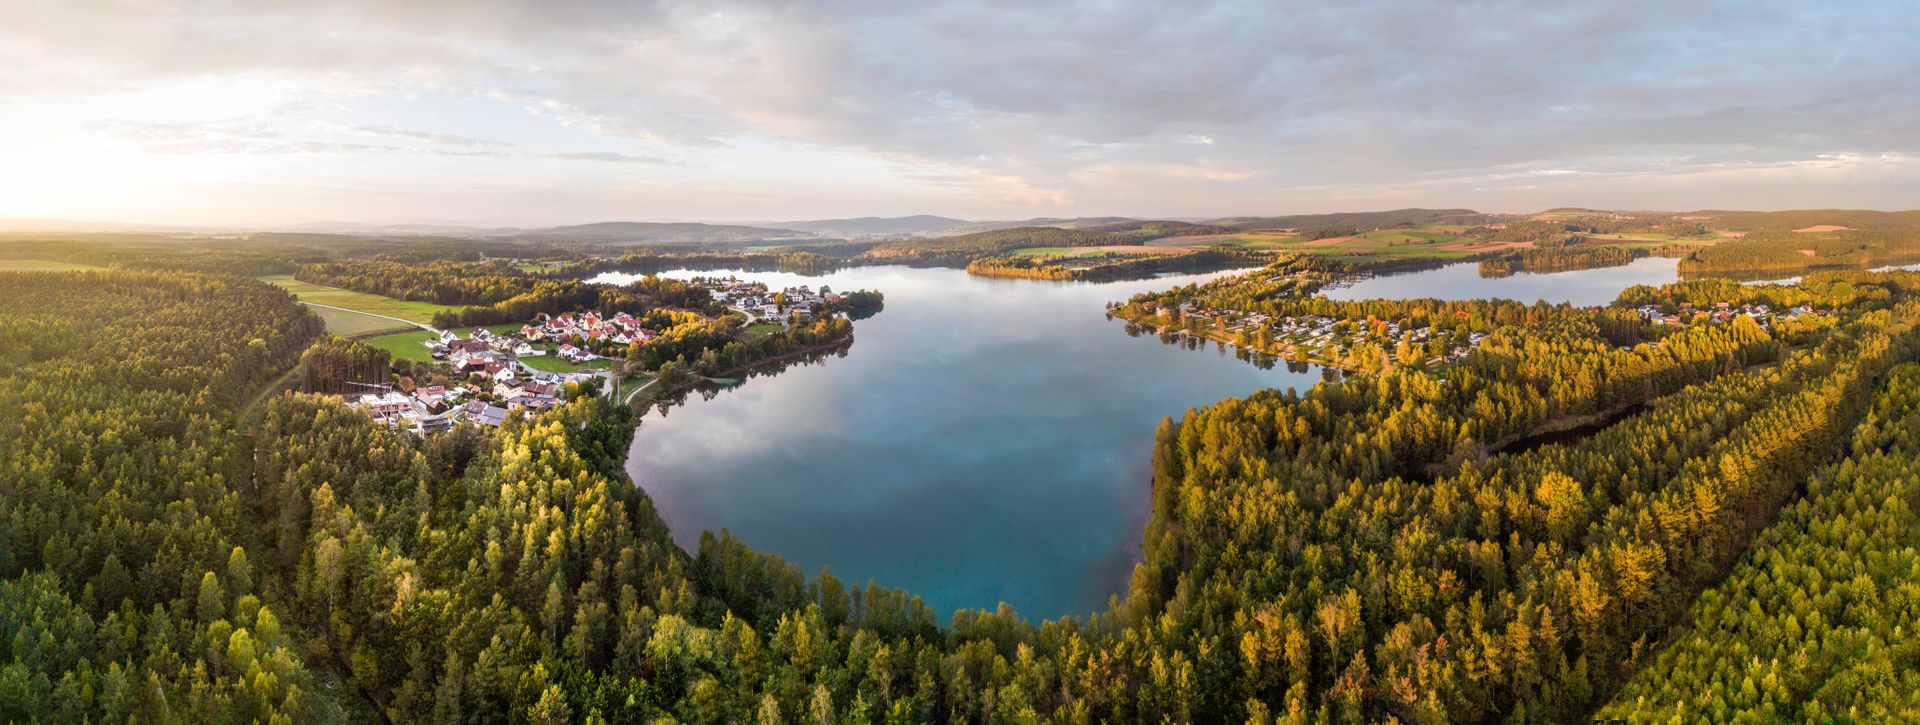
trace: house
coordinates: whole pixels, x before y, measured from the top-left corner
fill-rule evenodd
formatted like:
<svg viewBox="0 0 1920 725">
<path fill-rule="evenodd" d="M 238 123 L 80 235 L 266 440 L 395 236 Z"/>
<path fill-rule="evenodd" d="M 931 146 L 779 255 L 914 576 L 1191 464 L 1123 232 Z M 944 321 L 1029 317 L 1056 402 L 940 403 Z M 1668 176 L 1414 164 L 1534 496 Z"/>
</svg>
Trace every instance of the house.
<svg viewBox="0 0 1920 725">
<path fill-rule="evenodd" d="M 447 390 L 442 386 L 429 386 L 414 389 L 413 394 L 414 401 L 421 407 L 431 412 L 443 409 L 447 403 Z"/>
<path fill-rule="evenodd" d="M 447 344 L 449 354 L 475 354 L 489 351 L 489 345 L 484 340 L 473 339 L 461 340 L 457 339 Z"/>
<path fill-rule="evenodd" d="M 355 406 L 367 410 L 374 418 L 383 420 L 413 411 L 413 405 L 409 397 L 390 391 L 381 395 L 369 394 L 363 394 L 359 398 Z"/>
<path fill-rule="evenodd" d="M 483 425 L 494 427 L 500 427 L 504 422 L 509 410 L 496 406 L 484 405 L 478 417 L 477 422 Z"/>
<path fill-rule="evenodd" d="M 453 416 L 449 414 L 420 415 L 416 420 L 417 431 L 424 435 L 438 434 L 450 430 L 454 422 Z"/>
</svg>

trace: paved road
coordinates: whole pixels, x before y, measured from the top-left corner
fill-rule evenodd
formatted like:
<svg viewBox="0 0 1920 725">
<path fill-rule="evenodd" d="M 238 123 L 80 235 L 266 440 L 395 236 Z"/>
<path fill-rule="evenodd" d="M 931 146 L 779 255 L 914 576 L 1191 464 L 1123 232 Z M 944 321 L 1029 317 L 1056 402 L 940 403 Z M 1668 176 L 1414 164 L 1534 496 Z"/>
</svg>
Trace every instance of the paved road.
<svg viewBox="0 0 1920 725">
<path fill-rule="evenodd" d="M 303 301 L 299 301 L 301 304 L 316 307 L 364 315 L 398 322 L 432 332 L 440 331 L 427 324 L 390 316 L 366 312 L 366 311 Z"/>
</svg>

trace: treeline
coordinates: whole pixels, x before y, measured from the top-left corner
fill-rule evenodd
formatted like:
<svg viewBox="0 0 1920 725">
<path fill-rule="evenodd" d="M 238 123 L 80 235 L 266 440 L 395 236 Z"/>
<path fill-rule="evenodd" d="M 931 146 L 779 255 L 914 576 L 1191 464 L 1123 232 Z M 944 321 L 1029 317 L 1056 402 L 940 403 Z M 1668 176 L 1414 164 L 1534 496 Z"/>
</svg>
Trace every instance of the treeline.
<svg viewBox="0 0 1920 725">
<path fill-rule="evenodd" d="M 843 258 L 830 256 L 814 251 L 783 251 L 776 253 L 740 252 L 627 253 L 618 256 L 577 260 L 542 276 L 560 279 L 584 279 L 608 272 L 647 274 L 680 269 L 702 270 L 729 269 L 748 271 L 779 271 L 812 274 L 832 271 L 848 264 Z"/>
<path fill-rule="evenodd" d="M 1128 233 L 1140 239 L 1147 239 L 1182 236 L 1229 234 L 1239 231 L 1234 228 L 1220 225 L 1164 220 L 1138 220 L 1088 227 L 1086 231 L 1103 232 Z"/>
<path fill-rule="evenodd" d="M 0 242 L 0 259 L 36 259 L 139 270 L 161 270 L 259 276 L 293 273 L 301 264 L 323 261 L 328 258 L 326 253 L 314 249 L 262 242 L 177 239 L 144 235 L 95 235 L 49 236 L 25 235 L 21 238 Z"/>
<path fill-rule="evenodd" d="M 624 286 L 591 283 L 575 279 L 553 279 L 524 275 L 505 262 L 408 264 L 376 259 L 306 265 L 295 276 L 302 281 L 409 300 L 470 307 L 435 314 L 433 325 L 442 329 L 527 321 L 542 313 L 553 314 L 595 308 L 609 315 L 621 311 L 640 317 L 664 308 L 710 311 L 714 304 L 705 290 L 689 283 L 660 277 L 646 277 Z"/>
<path fill-rule="evenodd" d="M 1234 248 L 1215 248 L 1170 254 L 1128 254 L 1110 253 L 1100 257 L 986 257 L 972 260 L 966 267 L 970 274 L 993 277 L 1063 281 L 1112 279 L 1166 272 L 1195 272 L 1215 270 L 1225 267 L 1268 264 L 1273 258 L 1273 254 Z"/>
<path fill-rule="evenodd" d="M 1338 229 L 1351 230 L 1408 227 L 1429 224 L 1482 224 L 1493 218 L 1469 209 L 1409 209 L 1368 212 L 1350 212 L 1264 217 L 1232 217 L 1212 220 L 1208 223 L 1244 230 L 1255 229 L 1297 229 L 1305 231 Z"/>
<path fill-rule="evenodd" d="M 1854 230 L 1820 233 L 1800 233 L 1788 231 L 1755 232 L 1742 238 L 1701 248 L 1682 258 L 1679 267 L 1682 274 L 1714 274 L 1769 273 L 1785 275 L 1811 270 L 1835 268 L 1863 268 L 1920 261 L 1920 230 Z"/>
<path fill-rule="evenodd" d="M 301 281 L 358 291 L 406 300 L 429 302 L 444 305 L 491 305 L 532 291 L 542 282 L 522 274 L 508 263 L 500 261 L 481 263 L 436 262 L 414 263 L 385 260 L 358 260 L 307 265 L 300 268 L 295 277 Z"/>
<path fill-rule="evenodd" d="M 1818 210 L 1791 210 L 1767 212 L 1720 211 L 1700 213 L 1710 215 L 1717 228 L 1758 232 L 1784 232 L 1819 226 L 1844 226 L 1852 229 L 1920 231 L 1920 210 L 1896 211 L 1822 209 Z"/>
<path fill-rule="evenodd" d="M 977 257 L 1003 256 L 1016 249 L 1032 247 L 1077 247 L 1134 244 L 1139 238 L 1126 233 L 1051 227 L 1019 227 L 931 239 L 914 239 L 883 243 L 866 253 L 865 257 L 899 262 L 908 261 L 962 265 Z"/>
<path fill-rule="evenodd" d="M 1920 367 L 1908 363 L 1894 370 L 1846 449 L 1849 457 L 1822 469 L 1810 479 L 1805 498 L 1785 508 L 1776 522 L 1766 528 L 1726 579 L 1701 595 L 1681 622 L 1684 630 L 1597 715 L 1601 718 L 1637 722 L 1697 721 L 1908 722 L 1920 719 L 1920 644 L 1910 630 L 1920 618 L 1920 521 L 1914 507 L 1920 500 Z"/>
<path fill-rule="evenodd" d="M 230 412 L 290 365 L 323 324 L 282 290 L 252 280 L 173 273 L 116 271 L 92 273 L 0 273 L 0 406 L 10 413 L 0 417 L 0 642 L 0 720 L 19 722 L 327 721 L 344 719 L 339 701 L 315 677 L 287 603 L 280 599 L 240 487 L 251 475 L 245 439 L 234 429 Z"/>
<path fill-rule="evenodd" d="M 1526 249 L 1479 262 L 1479 276 L 1491 278 L 1506 277 L 1519 272 L 1541 273 L 1590 269 L 1624 265 L 1648 254 L 1646 250 L 1622 246 L 1581 245 L 1573 246 Z"/>
</svg>

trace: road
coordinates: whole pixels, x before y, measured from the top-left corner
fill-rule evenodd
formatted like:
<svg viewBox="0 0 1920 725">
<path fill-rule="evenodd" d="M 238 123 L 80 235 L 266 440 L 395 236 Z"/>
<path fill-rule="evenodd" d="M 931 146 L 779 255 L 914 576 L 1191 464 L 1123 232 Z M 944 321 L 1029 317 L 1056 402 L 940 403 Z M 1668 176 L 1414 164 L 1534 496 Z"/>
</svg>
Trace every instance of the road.
<svg viewBox="0 0 1920 725">
<path fill-rule="evenodd" d="M 658 382 L 659 378 L 655 377 L 644 384 L 633 388 L 621 402 L 623 405 L 630 404 L 632 399 L 641 391 L 647 388 Z"/>
</svg>

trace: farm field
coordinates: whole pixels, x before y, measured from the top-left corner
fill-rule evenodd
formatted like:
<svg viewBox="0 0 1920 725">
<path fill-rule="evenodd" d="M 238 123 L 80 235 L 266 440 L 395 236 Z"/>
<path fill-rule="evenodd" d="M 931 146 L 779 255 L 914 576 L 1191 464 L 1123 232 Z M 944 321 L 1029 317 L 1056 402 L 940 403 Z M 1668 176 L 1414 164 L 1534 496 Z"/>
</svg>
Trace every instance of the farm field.
<svg viewBox="0 0 1920 725">
<path fill-rule="evenodd" d="M 559 261 L 544 261 L 542 262 L 522 262 L 514 264 L 514 268 L 522 272 L 529 273 L 537 273 L 554 271 L 563 268 L 566 263 Z"/>
<path fill-rule="evenodd" d="M 442 305 L 425 302 L 409 301 L 313 284 L 296 280 L 289 275 L 276 275 L 260 278 L 297 295 L 301 302 L 336 307 L 376 315 L 382 315 L 424 324 L 429 323 L 437 312 L 459 310 L 460 306 Z"/>
<path fill-rule="evenodd" d="M 415 329 L 403 323 L 391 319 L 346 310 L 323 307 L 309 306 L 309 308 L 323 319 L 329 332 L 342 336 L 353 336 L 390 330 Z"/>
</svg>

